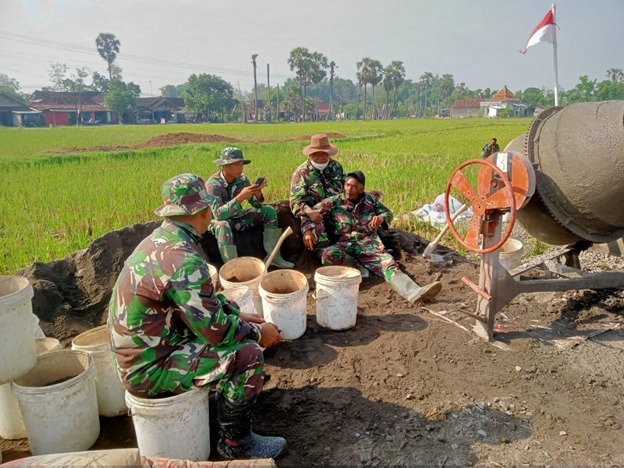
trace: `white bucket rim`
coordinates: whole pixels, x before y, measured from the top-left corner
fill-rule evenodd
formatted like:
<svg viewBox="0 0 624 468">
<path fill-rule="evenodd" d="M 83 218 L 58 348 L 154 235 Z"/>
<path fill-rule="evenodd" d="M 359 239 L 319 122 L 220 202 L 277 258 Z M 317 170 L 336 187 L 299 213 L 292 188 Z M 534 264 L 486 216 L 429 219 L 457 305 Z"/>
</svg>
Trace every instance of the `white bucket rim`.
<svg viewBox="0 0 624 468">
<path fill-rule="evenodd" d="M 251 289 L 246 285 L 242 285 L 222 290 L 218 294 L 224 295 L 228 300 L 235 301 L 240 298 L 248 294 L 252 294 Z M 232 294 L 235 298 L 233 299 L 229 298 Z"/>
<path fill-rule="evenodd" d="M 39 355 L 35 367 L 25 374 L 11 383 L 11 388 L 13 393 L 17 399 L 34 395 L 48 395 L 54 393 L 66 392 L 71 388 L 81 384 L 83 380 L 88 379 L 95 378 L 96 371 L 95 362 L 90 354 L 80 350 L 63 349 L 52 352 L 50 352 Z M 69 354 L 69 353 L 81 355 L 86 358 L 86 368 L 78 374 L 59 383 L 51 385 L 35 386 L 22 385 L 17 382 L 27 376 L 30 372 L 34 371 L 41 362 L 52 359 L 57 359 L 64 354 Z"/>
<path fill-rule="evenodd" d="M 222 284 L 225 283 L 240 285 L 245 285 L 251 282 L 254 282 L 261 278 L 266 274 L 267 270 L 266 266 L 263 261 L 255 257 L 245 256 L 230 260 L 221 267 L 218 273 L 218 277 Z M 233 268 L 238 264 L 243 262 L 251 263 L 257 266 L 260 272 L 257 276 L 249 280 L 241 281 L 232 281 L 224 276 Z"/>
<path fill-rule="evenodd" d="M 348 283 L 350 284 L 361 283 L 362 279 L 360 271 L 358 269 L 350 267 L 337 265 L 318 267 L 314 275 L 315 282 L 325 285 L 329 285 L 337 283 Z M 333 275 L 325 274 L 325 272 L 334 271 L 334 270 L 341 271 L 341 275 Z"/>
<path fill-rule="evenodd" d="M 9 303 L 13 303 L 21 299 L 28 299 L 34 296 L 32 285 L 27 277 L 16 275 L 10 275 L 6 276 L 0 276 L 0 291 L 2 291 L 4 284 L 13 281 L 18 283 L 18 290 L 10 292 L 6 294 L 0 294 L 0 306 Z"/>
<path fill-rule="evenodd" d="M 522 250 L 524 246 L 523 242 L 517 239 L 509 237 L 501 247 L 500 253 L 511 254 L 518 252 Z M 504 249 L 507 245 L 508 249 Z"/>
<path fill-rule="evenodd" d="M 274 299 L 278 299 L 289 300 L 302 294 L 304 290 L 306 295 L 309 288 L 309 284 L 306 276 L 302 273 L 296 270 L 288 269 L 283 269 L 270 272 L 265 275 L 260 282 L 258 289 L 261 297 L 266 297 Z M 275 293 L 268 291 L 263 287 L 263 283 L 268 279 L 272 279 L 274 277 L 282 276 L 285 274 L 296 276 L 302 280 L 302 286 L 298 290 L 288 293 Z"/>
<path fill-rule="evenodd" d="M 199 398 L 208 397 L 210 389 L 208 387 L 200 388 L 195 387 L 191 390 L 175 395 L 166 397 L 150 396 L 146 397 L 142 397 L 132 393 L 126 389 L 125 396 L 128 408 L 138 406 L 146 409 L 157 408 L 164 406 L 171 406 L 172 403 L 177 402 L 182 402 L 197 397 Z M 204 393 L 206 395 L 200 395 L 200 393 Z"/>
<path fill-rule="evenodd" d="M 108 336 L 108 325 L 104 324 L 87 330 L 79 334 L 71 340 L 71 348 L 75 350 L 80 350 L 89 352 L 106 351 L 110 351 L 110 344 Z M 90 339 L 94 341 L 89 342 Z"/>
<path fill-rule="evenodd" d="M 58 339 L 51 337 L 46 337 L 42 338 L 35 338 L 36 349 L 39 350 L 39 343 L 45 348 L 41 351 L 38 351 L 37 354 L 39 356 L 48 353 L 54 352 L 62 349 L 62 345 Z M 53 344 L 53 346 L 49 348 L 44 345 L 47 343 Z"/>
</svg>

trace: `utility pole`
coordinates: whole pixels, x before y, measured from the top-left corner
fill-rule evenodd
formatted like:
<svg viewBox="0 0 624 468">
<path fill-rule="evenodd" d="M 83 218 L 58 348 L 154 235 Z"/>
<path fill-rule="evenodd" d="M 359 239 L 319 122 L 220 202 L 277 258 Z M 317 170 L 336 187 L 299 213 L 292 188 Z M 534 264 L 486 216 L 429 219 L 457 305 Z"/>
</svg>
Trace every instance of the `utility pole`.
<svg viewBox="0 0 624 468">
<path fill-rule="evenodd" d="M 279 90 L 279 83 L 277 86 L 277 93 L 276 114 L 276 120 L 279 124 L 279 105 L 280 101 Z"/>
<path fill-rule="evenodd" d="M 254 110 L 255 114 L 254 115 L 254 119 L 257 123 L 258 121 L 258 104 L 257 83 L 257 79 L 256 70 L 257 68 L 256 59 L 258 56 L 258 54 L 254 54 L 252 55 L 252 59 L 254 78 L 254 85 L 255 95 Z"/>
<path fill-rule="evenodd" d="M 329 119 L 333 121 L 333 83 L 335 72 L 335 68 L 338 68 L 333 60 L 329 63 L 330 69 L 330 90 L 329 97 L 329 114 L 330 112 Z"/>
<path fill-rule="evenodd" d="M 267 122 L 271 122 L 271 99 L 270 78 L 270 67 L 268 63 L 267 64 L 267 78 L 268 98 L 268 110 L 267 119 L 266 117 Z"/>
</svg>

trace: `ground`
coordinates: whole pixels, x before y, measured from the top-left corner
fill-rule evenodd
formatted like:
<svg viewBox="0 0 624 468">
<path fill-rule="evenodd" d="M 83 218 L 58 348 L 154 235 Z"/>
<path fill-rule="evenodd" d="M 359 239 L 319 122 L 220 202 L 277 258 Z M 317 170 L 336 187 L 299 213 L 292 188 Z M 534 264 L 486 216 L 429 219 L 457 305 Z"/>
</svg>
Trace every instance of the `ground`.
<svg viewBox="0 0 624 468">
<path fill-rule="evenodd" d="M 420 255 L 425 245 L 422 240 L 403 232 L 392 232 L 400 237 L 402 268 L 420 284 L 440 279 L 444 287 L 440 295 L 426 304 L 408 304 L 380 278 L 372 276 L 360 285 L 357 324 L 347 331 L 333 331 L 321 328 L 315 319 L 313 267 L 310 262 L 298 261 L 298 268 L 307 274 L 311 288 L 308 295 L 307 332 L 300 338 L 265 351 L 270 377 L 254 419 L 258 433 L 285 435 L 289 444 L 288 454 L 277 466 L 403 465 L 407 466 L 624 465 L 624 405 L 622 398 L 624 387 L 624 292 L 613 290 L 525 294 L 516 298 L 497 315 L 496 338 L 507 345 L 507 350 L 485 342 L 470 331 L 475 320 L 459 312 L 475 312 L 476 294 L 461 282 L 462 276 L 478 281 L 478 262 L 450 253 L 451 262 L 443 267 L 433 266 Z M 34 282 L 36 295 L 32 304 L 45 332 L 68 346 L 73 336 L 91 327 L 104 323 L 107 294 L 124 257 L 154 225 L 137 225 L 101 237 L 87 249 L 55 264 L 36 264 L 23 272 Z M 133 447 L 136 442 L 130 417 L 102 418 L 102 433 L 94 448 Z M 590 251 L 580 256 L 584 270 L 624 270 L 621 259 Z M 4 461 L 28 455 L 28 440 L 0 440 Z"/>
<path fill-rule="evenodd" d="M 260 401 L 254 426 L 262 433 L 285 435 L 289 442 L 289 453 L 277 465 L 427 465 L 600 465 L 624 463 L 622 426 L 624 419 L 622 399 L 624 352 L 624 293 L 612 290 L 522 295 L 501 311 L 497 323 L 497 337 L 511 348 L 505 351 L 482 340 L 470 332 L 474 319 L 460 315 L 459 310 L 473 312 L 477 298 L 459 279 L 464 276 L 477 280 L 478 265 L 452 253 L 452 265 L 433 267 L 421 255 L 403 252 L 401 263 L 406 272 L 422 284 L 439 278 L 445 288 L 433 302 L 411 305 L 394 293 L 380 277 L 365 279 L 360 286 L 357 325 L 346 331 L 325 330 L 316 324 L 313 269 L 304 267 L 312 288 L 308 296 L 307 332 L 300 338 L 266 351 L 270 380 Z M 42 318 L 42 326 L 48 335 L 58 337 L 67 346 L 73 335 L 103 322 L 104 315 L 87 307 L 81 317 L 68 312 Z M 102 418 L 102 432 L 96 448 L 129 447 L 136 444 L 130 417 Z M 4 461 L 28 455 L 28 441 L 1 441 Z M 81 262 L 119 248 L 109 235 L 79 256 Z M 26 271 L 35 284 L 44 283 L 42 266 Z M 146 227 L 136 225 L 123 233 L 130 247 L 129 231 L 141 238 Z M 605 266 L 611 259 L 594 255 L 593 264 Z M 61 291 L 75 291 L 75 285 L 59 284 Z M 423 249 L 417 238 L 414 247 Z"/>
</svg>

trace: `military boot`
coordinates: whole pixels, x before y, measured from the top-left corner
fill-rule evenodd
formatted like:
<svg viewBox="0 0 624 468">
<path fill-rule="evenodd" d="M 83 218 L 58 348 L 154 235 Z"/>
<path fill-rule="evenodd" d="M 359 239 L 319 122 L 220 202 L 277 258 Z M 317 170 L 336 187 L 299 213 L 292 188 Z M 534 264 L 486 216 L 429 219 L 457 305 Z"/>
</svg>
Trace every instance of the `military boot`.
<svg viewBox="0 0 624 468">
<path fill-rule="evenodd" d="M 263 237 L 263 245 L 265 250 L 267 254 L 266 261 L 275 247 L 283 231 L 281 228 L 268 228 L 264 230 Z M 294 263 L 284 260 L 281 256 L 280 252 L 278 251 L 271 265 L 281 268 L 285 268 L 289 269 L 294 267 Z"/>
<path fill-rule="evenodd" d="M 425 286 L 421 287 L 407 276 L 407 275 L 401 272 L 396 272 L 390 281 L 391 287 L 404 298 L 411 303 L 419 299 L 425 299 L 434 297 L 441 291 L 442 287 L 441 283 L 439 281 L 435 281 Z"/>
<path fill-rule="evenodd" d="M 269 458 L 276 459 L 282 456 L 287 448 L 287 441 L 281 437 L 263 436 L 255 434 L 251 429 L 251 414 L 255 406 L 258 397 L 254 397 L 250 400 L 239 402 L 230 402 L 220 396 L 217 407 L 217 420 L 220 427 L 220 438 L 216 450 L 223 459 L 248 459 Z"/>
<path fill-rule="evenodd" d="M 221 255 L 224 264 L 231 260 L 238 258 L 237 249 L 238 248 L 234 245 L 222 245 L 224 246 L 219 246 L 219 251 Z"/>
</svg>

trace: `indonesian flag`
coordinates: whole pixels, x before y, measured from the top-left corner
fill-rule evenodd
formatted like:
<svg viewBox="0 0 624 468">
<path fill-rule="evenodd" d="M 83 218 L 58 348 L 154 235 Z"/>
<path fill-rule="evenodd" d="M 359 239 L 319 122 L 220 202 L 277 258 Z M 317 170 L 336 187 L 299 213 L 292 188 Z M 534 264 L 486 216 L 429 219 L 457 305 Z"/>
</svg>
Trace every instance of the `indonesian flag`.
<svg viewBox="0 0 624 468">
<path fill-rule="evenodd" d="M 555 31 L 554 14 L 553 10 L 550 10 L 536 27 L 529 38 L 524 51 L 519 51 L 523 54 L 526 54 L 528 48 L 541 42 L 554 43 Z"/>
</svg>

